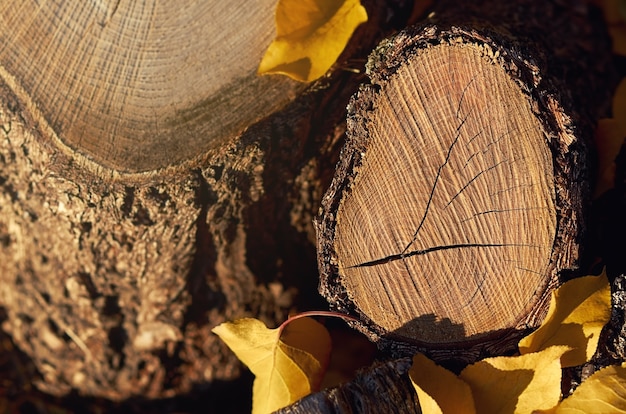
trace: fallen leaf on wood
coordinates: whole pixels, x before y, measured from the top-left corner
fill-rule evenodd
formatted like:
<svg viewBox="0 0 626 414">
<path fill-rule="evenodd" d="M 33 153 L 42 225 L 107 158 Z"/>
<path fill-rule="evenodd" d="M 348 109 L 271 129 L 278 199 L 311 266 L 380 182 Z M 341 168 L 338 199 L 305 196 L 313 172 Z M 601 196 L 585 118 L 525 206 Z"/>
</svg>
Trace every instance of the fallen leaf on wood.
<svg viewBox="0 0 626 414">
<path fill-rule="evenodd" d="M 253 413 L 270 413 L 290 404 L 318 389 L 331 349 L 330 336 L 325 327 L 311 318 L 295 318 L 284 323 L 282 328 L 268 329 L 263 322 L 249 317 L 230 323 L 224 323 L 214 328 L 213 332 L 219 336 L 251 371 L 255 376 L 253 387 Z"/>
<path fill-rule="evenodd" d="M 564 368 L 582 364 L 592 357 L 597 347 L 600 332 L 609 319 L 611 311 L 611 296 L 610 287 L 605 271 L 599 276 L 587 276 L 571 280 L 552 292 L 552 298 L 547 316 L 541 326 L 534 332 L 519 342 L 519 349 L 521 354 L 527 354 L 543 350 L 556 345 L 566 345 L 572 349 L 561 357 L 561 363 Z"/>
<path fill-rule="evenodd" d="M 413 363 L 409 372 L 409 376 L 417 393 L 422 413 L 425 414 L 475 414 L 474 402 L 470 388 L 464 381 L 460 379 L 454 374 L 443 367 L 439 366 L 422 354 L 416 354 L 413 359 Z"/>
<path fill-rule="evenodd" d="M 276 26 L 277 34 L 275 40 L 271 43 L 262 59 L 258 69 L 258 74 L 283 74 L 299 81 L 310 82 L 324 75 L 335 62 L 347 44 L 354 31 L 359 25 L 367 20 L 367 12 L 358 0 L 279 0 L 276 11 Z"/>
<path fill-rule="evenodd" d="M 606 367 L 593 374 L 579 385 L 572 395 L 562 401 L 558 406 L 555 412 L 557 414 L 580 414 L 596 412 L 599 413 L 626 413 L 626 363 L 620 365 Z"/>
<path fill-rule="evenodd" d="M 459 377 L 468 384 L 471 389 L 477 413 L 530 413 L 540 410 L 548 410 L 554 408 L 559 401 L 561 392 L 561 365 L 559 359 L 570 348 L 563 346 L 554 346 L 541 351 L 520 356 L 487 358 L 465 368 L 461 373 Z"/>
</svg>

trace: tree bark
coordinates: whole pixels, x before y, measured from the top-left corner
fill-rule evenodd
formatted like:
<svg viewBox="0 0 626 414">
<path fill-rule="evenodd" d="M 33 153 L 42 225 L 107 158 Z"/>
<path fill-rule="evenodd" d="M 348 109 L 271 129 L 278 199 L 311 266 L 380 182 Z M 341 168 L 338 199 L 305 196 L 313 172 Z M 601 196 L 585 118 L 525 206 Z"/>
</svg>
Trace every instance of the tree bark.
<svg viewBox="0 0 626 414">
<path fill-rule="evenodd" d="M 307 396 L 290 406 L 278 411 L 281 414 L 295 414 L 299 413 L 320 414 L 340 413 L 344 414 L 405 413 L 421 413 L 418 398 L 408 376 L 411 361 L 408 357 L 376 364 L 366 371 L 360 372 L 354 380 L 346 384 Z"/>
<path fill-rule="evenodd" d="M 317 210 L 322 188 L 328 184 L 342 134 L 346 102 L 355 89 L 360 75 L 340 69 L 365 56 L 386 29 L 384 21 L 401 10 L 395 3 L 365 2 L 371 20 L 358 31 L 331 74 L 307 88 L 280 77 L 256 77 L 256 67 L 273 34 L 274 0 L 259 2 L 176 3 L 170 11 L 155 3 L 109 2 L 20 3 L 0 5 L 0 188 L 0 303 L 7 316 L 2 326 L 21 350 L 31 357 L 40 373 L 39 389 L 58 396 L 75 389 L 82 394 L 121 399 L 137 394 L 147 398 L 166 397 L 186 392 L 196 385 L 237 378 L 241 365 L 210 330 L 219 323 L 250 315 L 276 326 L 296 304 L 306 308 L 319 301 L 313 294 L 317 280 L 312 219 Z"/>
<path fill-rule="evenodd" d="M 584 227 L 584 211 L 588 203 L 587 147 L 596 118 L 605 110 L 614 77 L 599 72 L 599 62 L 608 63 L 610 54 L 603 35 L 594 28 L 579 5 L 560 6 L 554 2 L 513 2 L 482 1 L 459 5 L 442 1 L 427 21 L 381 43 L 367 65 L 371 84 L 362 88 L 349 104 L 348 135 L 331 187 L 325 195 L 317 223 L 321 292 L 336 309 L 360 318 L 354 325 L 384 348 L 401 357 L 419 350 L 438 360 L 455 359 L 465 363 L 484 355 L 509 353 L 522 335 L 538 325 L 547 311 L 549 294 L 563 276 L 577 270 Z"/>
</svg>

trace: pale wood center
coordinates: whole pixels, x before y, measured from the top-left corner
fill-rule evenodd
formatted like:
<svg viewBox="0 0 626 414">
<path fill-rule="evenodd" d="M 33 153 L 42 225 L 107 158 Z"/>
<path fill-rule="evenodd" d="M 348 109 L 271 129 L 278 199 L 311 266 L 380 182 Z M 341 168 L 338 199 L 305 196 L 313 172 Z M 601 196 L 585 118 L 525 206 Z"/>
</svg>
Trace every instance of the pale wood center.
<svg viewBox="0 0 626 414">
<path fill-rule="evenodd" d="M 539 122 L 531 111 L 528 99 L 502 68 L 485 57 L 485 50 L 464 43 L 458 46 L 442 45 L 429 48 L 400 68 L 379 93 L 367 125 L 370 140 L 352 186 L 346 191 L 337 213 L 335 248 L 339 259 L 339 271 L 350 298 L 372 321 L 390 332 L 428 342 L 456 342 L 513 327 L 531 310 L 545 289 L 548 280 L 547 271 L 556 230 L 556 217 L 551 154 Z"/>
</svg>

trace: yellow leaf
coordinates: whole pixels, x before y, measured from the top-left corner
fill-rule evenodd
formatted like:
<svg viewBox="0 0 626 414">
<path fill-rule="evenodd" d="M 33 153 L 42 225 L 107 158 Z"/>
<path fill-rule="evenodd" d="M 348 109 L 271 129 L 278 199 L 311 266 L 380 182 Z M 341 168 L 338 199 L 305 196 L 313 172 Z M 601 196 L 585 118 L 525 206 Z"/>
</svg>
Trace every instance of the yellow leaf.
<svg viewBox="0 0 626 414">
<path fill-rule="evenodd" d="M 567 282 L 553 292 L 548 314 L 540 327 L 530 335 L 522 339 L 519 343 L 519 350 L 523 354 L 539 351 L 555 345 L 565 345 L 573 348 L 562 356 L 561 361 L 563 367 L 569 367 L 579 365 L 589 360 L 593 355 L 597 347 L 600 332 L 609 319 L 611 310 L 611 297 L 610 286 L 604 271 L 600 276 L 588 276 L 575 279 Z"/>
<path fill-rule="evenodd" d="M 277 36 L 267 49 L 258 69 L 259 74 L 283 74 L 299 81 L 310 82 L 324 75 L 335 62 L 347 44 L 354 31 L 359 25 L 367 20 L 367 14 L 365 8 L 361 5 L 359 0 L 279 0 L 276 11 L 276 22 Z"/>
<path fill-rule="evenodd" d="M 612 366 L 602 369 L 595 373 L 580 384 L 571 396 L 563 400 L 557 407 L 556 414 L 614 413 L 626 413 L 626 363 L 621 365 Z"/>
<path fill-rule="evenodd" d="M 622 136 L 626 136 L 626 76 L 620 82 L 615 92 L 613 99 L 612 107 L 613 117 L 617 122 L 620 128 Z"/>
<path fill-rule="evenodd" d="M 416 354 L 413 359 L 413 363 L 409 373 L 410 378 L 417 393 L 422 414 L 475 414 L 474 403 L 470 389 L 468 385 L 454 374 L 443 367 L 439 366 L 422 354 Z"/>
<path fill-rule="evenodd" d="M 292 320 L 284 330 L 283 340 L 280 336 L 280 329 L 269 329 L 259 320 L 248 318 L 229 323 L 224 323 L 214 328 L 213 332 L 223 340 L 243 363 L 247 365 L 256 378 L 253 385 L 253 413 L 270 413 L 290 404 L 317 390 L 327 362 L 331 347 L 329 334 L 325 327 L 311 318 L 301 318 Z"/>
<path fill-rule="evenodd" d="M 549 348 L 540 352 L 512 357 L 496 357 L 482 360 L 465 368 L 460 374 L 460 378 L 468 384 L 471 389 L 474 398 L 476 413 L 531 413 L 537 410 L 549 410 L 556 406 L 560 398 L 561 368 L 559 358 L 570 348 L 559 346 Z"/>
</svg>

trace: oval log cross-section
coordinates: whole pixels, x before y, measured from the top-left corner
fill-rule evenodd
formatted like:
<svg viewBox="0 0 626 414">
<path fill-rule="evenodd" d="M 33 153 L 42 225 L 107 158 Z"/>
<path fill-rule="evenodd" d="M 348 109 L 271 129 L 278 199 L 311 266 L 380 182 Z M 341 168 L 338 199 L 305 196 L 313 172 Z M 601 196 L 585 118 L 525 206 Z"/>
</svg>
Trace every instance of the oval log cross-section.
<svg viewBox="0 0 626 414">
<path fill-rule="evenodd" d="M 505 53 L 483 42 L 456 36 L 436 44 L 425 44 L 405 55 L 406 62 L 390 69 L 352 99 L 349 138 L 318 221 L 319 261 L 322 274 L 321 292 L 339 309 L 356 313 L 362 321 L 361 328 L 375 338 L 383 335 L 427 347 L 464 347 L 501 337 L 536 324 L 546 312 L 546 298 L 558 271 L 553 251 L 558 237 L 558 202 L 552 139 L 546 122 L 537 115 L 538 106 L 516 74 L 522 72 L 499 54 Z M 386 50 L 389 55 L 402 53 Z"/>
<path fill-rule="evenodd" d="M 352 191 L 339 206 L 335 244 L 345 285 L 359 307 L 376 323 L 400 334 L 416 335 L 424 332 L 428 341 L 439 342 L 457 341 L 493 330 L 494 326 L 513 327 L 527 313 L 546 286 L 546 278 L 556 227 L 551 155 L 539 122 L 532 114 L 527 100 L 506 73 L 484 59 L 481 50 L 471 45 L 447 46 L 439 45 L 424 52 L 417 63 L 400 68 L 376 100 L 367 125 L 371 139 L 362 165 L 352 185 Z"/>
</svg>

